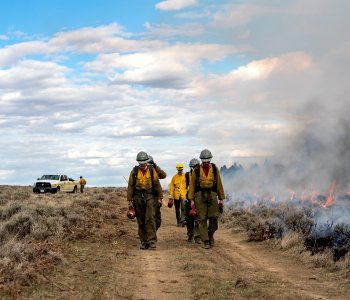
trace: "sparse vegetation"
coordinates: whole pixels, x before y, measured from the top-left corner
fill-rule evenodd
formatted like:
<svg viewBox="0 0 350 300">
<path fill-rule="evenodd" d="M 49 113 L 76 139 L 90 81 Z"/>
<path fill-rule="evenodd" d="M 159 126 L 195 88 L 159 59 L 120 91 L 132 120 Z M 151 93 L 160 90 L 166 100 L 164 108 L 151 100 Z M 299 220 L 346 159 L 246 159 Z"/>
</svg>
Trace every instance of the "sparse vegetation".
<svg viewBox="0 0 350 300">
<path fill-rule="evenodd" d="M 291 204 L 281 203 L 275 204 L 262 202 L 248 207 L 244 207 L 242 202 L 237 202 L 226 209 L 221 219 L 223 223 L 236 230 L 240 229 L 246 231 L 248 236 L 248 241 L 262 241 L 270 239 L 277 241 L 277 245 L 282 249 L 299 255 L 300 259 L 306 262 L 310 262 L 316 267 L 321 267 L 331 269 L 346 269 L 348 266 L 348 261 L 350 246 L 350 225 L 342 223 L 335 224 L 332 222 L 327 222 L 323 224 L 317 224 L 316 219 L 317 215 L 325 208 L 318 205 L 304 204 Z"/>
<path fill-rule="evenodd" d="M 145 252 L 138 253 L 137 225 L 126 218 L 126 188 L 87 188 L 83 194 L 33 194 L 30 187 L 0 186 L 0 295 L 4 298 L 14 299 L 30 295 L 55 295 L 65 290 L 68 296 L 83 282 L 81 289 L 87 295 L 92 292 L 98 298 L 113 298 L 105 295 L 121 295 L 131 299 L 133 294 L 126 288 L 139 277 L 140 268 L 134 264 L 135 253 L 141 257 Z M 350 227 L 344 223 L 335 224 L 331 223 L 322 224 L 314 222 L 315 211 L 310 207 L 301 210 L 296 206 L 279 205 L 269 206 L 263 203 L 246 208 L 241 202 L 227 208 L 222 217 L 222 221 L 234 230 L 248 232 L 248 241 L 267 241 L 265 245 L 288 256 L 301 260 L 305 265 L 318 267 L 330 272 L 338 272 L 341 276 L 349 278 L 349 253 L 342 251 L 348 248 Z M 153 252 L 154 259 L 160 264 L 164 264 L 163 268 L 167 275 L 173 266 L 168 266 L 166 257 L 171 255 L 181 271 L 186 273 L 192 285 L 194 299 L 230 299 L 234 296 L 238 298 L 256 298 L 268 294 L 270 288 L 279 289 L 279 283 L 275 283 L 274 277 L 266 278 L 267 271 L 261 266 L 258 272 L 245 256 L 233 255 L 235 251 L 245 252 L 238 248 L 231 250 L 233 243 L 218 238 L 218 248 L 209 251 L 214 254 L 219 253 L 220 259 L 214 255 L 207 257 L 199 245 L 189 245 L 177 235 L 175 239 L 170 225 L 165 217 L 162 232 L 167 231 L 168 240 L 160 246 L 160 252 Z M 334 249 L 322 242 L 325 237 L 333 233 L 338 237 L 327 240 L 334 245 L 346 245 L 336 259 Z M 182 273 L 176 279 L 159 279 L 161 283 L 169 288 L 183 277 Z M 173 218 L 173 212 L 166 208 L 162 211 L 169 217 Z M 110 290 L 104 290 L 107 276 Z M 248 243 L 246 249 L 257 244 Z M 140 283 L 140 288 L 144 290 L 144 285 Z M 323 233 L 316 237 L 315 232 Z M 112 263 L 114 268 L 108 269 Z"/>
<path fill-rule="evenodd" d="M 33 194 L 30 187 L 0 186 L 0 291 L 15 298 L 23 287 L 50 280 L 47 274 L 64 261 L 64 249 L 69 247 L 67 241 L 84 238 L 93 235 L 98 227 L 101 220 L 113 220 L 113 224 L 119 223 L 120 215 L 123 211 L 123 201 L 117 200 L 125 194 L 125 189 L 109 188 L 87 188 L 83 194 Z M 116 234 L 112 232 L 103 234 Z"/>
</svg>

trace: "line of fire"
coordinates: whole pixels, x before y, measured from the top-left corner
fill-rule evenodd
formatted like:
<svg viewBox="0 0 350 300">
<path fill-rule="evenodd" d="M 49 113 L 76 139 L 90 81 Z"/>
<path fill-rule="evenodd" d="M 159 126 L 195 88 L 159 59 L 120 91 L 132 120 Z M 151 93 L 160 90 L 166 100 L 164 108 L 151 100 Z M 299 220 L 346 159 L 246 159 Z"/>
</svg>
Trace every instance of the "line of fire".
<svg viewBox="0 0 350 300">
<path fill-rule="evenodd" d="M 236 163 L 229 168 L 225 166 L 220 169 L 226 191 L 226 213 L 235 216 L 246 230 L 251 240 L 280 239 L 288 235 L 295 234 L 301 235 L 304 246 L 313 254 L 328 251 L 332 252 L 334 261 L 341 259 L 350 254 L 350 184 L 344 185 L 344 181 L 339 185 L 336 178 L 330 180 L 325 188 L 321 191 L 311 187 L 304 187 L 308 184 L 304 178 L 294 183 L 296 190 L 287 185 L 291 180 L 275 174 L 257 171 L 258 165 L 251 167 L 248 171 Z"/>
</svg>

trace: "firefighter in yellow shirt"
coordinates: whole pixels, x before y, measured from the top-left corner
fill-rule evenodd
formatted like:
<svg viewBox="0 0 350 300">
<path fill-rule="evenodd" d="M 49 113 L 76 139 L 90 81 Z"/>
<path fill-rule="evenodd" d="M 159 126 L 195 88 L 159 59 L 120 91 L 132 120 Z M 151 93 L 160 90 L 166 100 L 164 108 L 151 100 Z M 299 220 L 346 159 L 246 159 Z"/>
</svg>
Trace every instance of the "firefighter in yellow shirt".
<svg viewBox="0 0 350 300">
<path fill-rule="evenodd" d="M 162 190 L 157 173 L 152 166 L 148 165 L 148 160 L 149 158 L 146 152 L 142 151 L 137 154 L 136 159 L 139 165 L 134 167 L 130 173 L 128 184 L 127 199 L 129 206 L 133 206 L 135 211 L 138 225 L 138 232 L 141 243 L 140 249 L 156 249 L 156 241 L 157 241 L 155 216 L 158 203 L 162 201 L 163 195 Z"/>
<path fill-rule="evenodd" d="M 80 177 L 79 183 L 80 185 L 80 192 L 83 193 L 86 183 L 87 183 L 85 179 L 81 176 Z"/>
<path fill-rule="evenodd" d="M 223 209 L 225 195 L 219 171 L 215 164 L 211 163 L 212 155 L 208 149 L 204 149 L 200 154 L 200 158 L 202 162 L 200 166 L 195 168 L 191 175 L 189 186 L 188 199 L 195 205 L 197 212 L 197 217 L 199 224 L 199 228 L 201 240 L 204 242 L 204 248 L 208 249 L 214 245 L 214 234 L 218 227 L 218 218 L 220 214 L 220 209 Z"/>
<path fill-rule="evenodd" d="M 186 226 L 185 215 L 185 208 L 184 201 L 187 201 L 186 196 L 187 191 L 186 186 L 186 180 L 185 175 L 183 172 L 184 167 L 182 163 L 177 163 L 176 168 L 178 172 L 172 178 L 169 188 L 169 199 L 173 199 L 175 203 L 175 209 L 177 224 L 177 226 Z"/>
</svg>

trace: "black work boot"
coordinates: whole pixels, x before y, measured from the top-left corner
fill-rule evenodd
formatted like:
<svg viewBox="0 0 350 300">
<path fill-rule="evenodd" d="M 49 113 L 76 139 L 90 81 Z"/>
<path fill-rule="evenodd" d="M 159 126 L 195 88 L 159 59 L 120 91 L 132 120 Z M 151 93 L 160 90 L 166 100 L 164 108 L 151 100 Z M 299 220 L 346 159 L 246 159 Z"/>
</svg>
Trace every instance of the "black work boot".
<svg viewBox="0 0 350 300">
<path fill-rule="evenodd" d="M 209 241 L 204 241 L 204 249 L 210 249 L 210 245 Z"/>
<path fill-rule="evenodd" d="M 149 245 L 149 249 L 153 249 L 151 250 L 156 249 L 156 244 L 154 242 L 150 242 Z"/>
<path fill-rule="evenodd" d="M 194 236 L 189 236 L 187 241 L 190 243 L 193 243 L 194 242 L 193 237 Z"/>
<path fill-rule="evenodd" d="M 215 243 L 215 241 L 213 235 L 209 235 L 209 242 L 211 247 L 213 247 Z"/>
<path fill-rule="evenodd" d="M 149 244 L 145 242 L 142 242 L 140 248 L 142 250 L 148 249 L 149 248 Z"/>
<path fill-rule="evenodd" d="M 201 240 L 200 236 L 196 236 L 194 239 L 196 244 L 201 244 L 202 243 Z"/>
</svg>

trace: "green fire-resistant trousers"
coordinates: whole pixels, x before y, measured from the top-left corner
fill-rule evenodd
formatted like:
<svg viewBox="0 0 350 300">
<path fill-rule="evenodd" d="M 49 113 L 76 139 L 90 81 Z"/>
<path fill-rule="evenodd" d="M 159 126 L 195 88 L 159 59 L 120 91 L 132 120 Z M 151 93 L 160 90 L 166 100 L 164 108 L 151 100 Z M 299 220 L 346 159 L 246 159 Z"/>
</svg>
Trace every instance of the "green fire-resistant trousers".
<svg viewBox="0 0 350 300">
<path fill-rule="evenodd" d="M 161 206 L 158 204 L 156 208 L 155 220 L 156 224 L 156 231 L 160 228 L 162 220 L 161 217 Z"/>
<path fill-rule="evenodd" d="M 133 203 L 136 215 L 138 226 L 138 232 L 141 243 L 157 242 L 155 215 L 158 203 L 157 199 L 153 195 L 152 190 L 148 191 L 139 191 L 135 191 Z"/>
<path fill-rule="evenodd" d="M 195 203 L 197 211 L 197 220 L 198 220 L 200 236 L 202 241 L 209 241 L 209 235 L 213 235 L 218 228 L 218 218 L 220 214 L 219 209 L 217 197 L 217 193 L 213 191 L 209 190 L 201 190 L 195 193 Z M 208 223 L 208 219 L 209 221 L 209 226 Z"/>
<path fill-rule="evenodd" d="M 187 234 L 189 238 L 196 238 L 200 236 L 199 225 L 197 217 L 191 217 L 189 214 L 191 209 L 191 205 L 190 201 L 188 201 L 185 206 L 186 222 L 187 230 Z"/>
<path fill-rule="evenodd" d="M 175 209 L 176 219 L 178 224 L 183 223 L 185 221 L 186 215 L 184 202 L 183 201 L 185 200 L 180 197 L 179 199 L 174 199 Z"/>
</svg>

